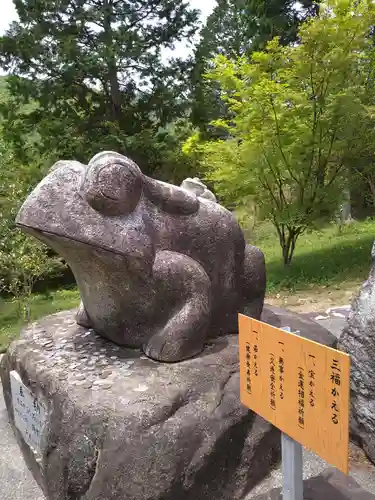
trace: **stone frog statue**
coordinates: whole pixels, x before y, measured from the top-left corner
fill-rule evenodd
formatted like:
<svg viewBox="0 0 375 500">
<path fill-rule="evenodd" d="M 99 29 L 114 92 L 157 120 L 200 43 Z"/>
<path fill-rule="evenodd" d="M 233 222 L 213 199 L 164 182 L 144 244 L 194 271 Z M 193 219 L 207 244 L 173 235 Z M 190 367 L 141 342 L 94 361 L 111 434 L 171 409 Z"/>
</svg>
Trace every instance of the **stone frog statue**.
<svg viewBox="0 0 375 500">
<path fill-rule="evenodd" d="M 87 166 L 75 161 L 59 161 L 28 197 L 19 211 L 16 222 L 23 229 L 51 247 L 65 259 L 75 276 L 81 296 L 81 305 L 77 314 L 77 323 L 122 346 L 141 348 L 149 358 L 166 362 L 175 362 L 189 358 L 201 352 L 208 337 L 238 332 L 238 313 L 243 312 L 259 319 L 262 311 L 266 284 L 264 257 L 259 249 L 245 244 L 243 233 L 233 215 L 217 203 L 198 197 L 190 191 L 145 176 L 137 165 L 128 158 L 114 152 L 102 152 L 94 157 Z"/>
</svg>

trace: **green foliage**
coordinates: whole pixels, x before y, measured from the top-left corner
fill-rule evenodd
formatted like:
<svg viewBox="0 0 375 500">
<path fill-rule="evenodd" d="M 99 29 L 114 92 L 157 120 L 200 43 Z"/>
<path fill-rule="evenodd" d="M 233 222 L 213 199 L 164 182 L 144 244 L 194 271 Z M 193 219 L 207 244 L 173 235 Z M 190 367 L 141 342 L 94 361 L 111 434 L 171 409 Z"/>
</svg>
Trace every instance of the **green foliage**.
<svg viewBox="0 0 375 500">
<path fill-rule="evenodd" d="M 61 290 L 45 295 L 33 295 L 30 299 L 30 320 L 33 321 L 50 314 L 65 310 L 77 308 L 79 304 L 79 292 L 75 289 L 70 290 Z M 22 328 L 25 324 L 24 318 L 19 315 L 19 308 L 17 303 L 12 300 L 5 300 L 0 297 L 0 353 L 6 350 L 11 341 L 17 338 Z"/>
<path fill-rule="evenodd" d="M 143 143 L 150 145 L 150 152 L 153 155 L 149 162 L 156 167 L 154 167 L 153 175 L 159 179 L 178 185 L 186 178 L 190 176 L 195 176 L 199 167 L 199 163 L 193 156 L 185 154 L 181 146 L 190 137 L 194 130 L 190 121 L 186 118 L 180 118 L 159 129 L 156 134 Z"/>
<path fill-rule="evenodd" d="M 318 231 L 308 231 L 301 236 L 295 254 L 293 265 L 285 268 L 280 260 L 277 244 L 277 232 L 270 227 L 269 223 L 265 223 L 256 228 L 256 236 L 251 241 L 263 250 L 266 260 L 268 293 L 272 294 L 285 291 L 295 293 L 318 289 L 322 287 L 331 287 L 343 290 L 354 285 L 359 286 L 367 278 L 371 264 L 371 252 L 375 231 L 375 219 L 370 219 L 365 221 L 354 223 L 344 227 L 339 234 L 336 224 L 331 224 Z"/>
<path fill-rule="evenodd" d="M 50 258 L 45 247 L 39 244 L 31 238 L 28 238 L 18 230 L 13 230 L 12 234 L 2 233 L 2 238 L 0 250 L 0 267 L 6 270 L 6 276 L 0 280 L 0 292 L 6 292 L 12 296 L 14 301 L 18 304 L 20 317 L 24 318 L 27 322 L 30 318 L 30 302 L 34 286 L 36 282 L 44 277 L 61 273 L 62 266 L 59 260 Z"/>
<path fill-rule="evenodd" d="M 193 106 L 193 123 L 210 136 L 221 136 L 225 135 L 222 129 L 209 127 L 209 123 L 214 119 L 227 116 L 228 110 L 224 103 L 220 98 L 220 86 L 216 83 L 206 81 L 202 76 L 210 67 L 210 61 L 218 54 L 235 59 L 244 55 L 248 56 L 254 51 L 263 49 L 266 43 L 276 36 L 280 37 L 281 44 L 289 44 L 297 39 L 297 29 L 301 22 L 316 14 L 318 10 L 318 4 L 312 0 L 304 0 L 297 3 L 293 0 L 218 0 L 217 4 L 201 33 L 201 40 L 196 50 L 196 59 L 193 74 L 194 101 Z"/>
<path fill-rule="evenodd" d="M 207 171 L 207 177 L 215 183 L 218 193 L 225 199 L 243 204 L 252 198 L 265 218 L 269 217 L 277 230 L 285 264 L 291 262 L 298 237 L 307 229 L 323 218 L 329 218 L 337 207 L 342 192 L 347 183 L 348 174 L 345 161 L 351 144 L 367 140 L 360 125 L 367 106 L 368 86 L 373 74 L 373 42 L 370 36 L 375 20 L 374 5 L 369 1 L 332 0 L 323 5 L 319 16 L 304 24 L 299 32 L 300 44 L 283 47 L 277 38 L 269 43 L 265 51 L 231 60 L 221 55 L 217 57 L 209 78 L 219 83 L 222 90 L 221 95 L 232 115 L 230 119 L 216 121 L 216 125 L 227 130 L 229 139 L 203 143 L 197 148 Z"/>
<path fill-rule="evenodd" d="M 63 268 L 61 261 L 49 255 L 45 246 L 41 245 L 32 238 L 25 235 L 15 227 L 15 218 L 22 202 L 32 187 L 39 179 L 42 174 L 39 168 L 32 164 L 26 167 L 16 161 L 12 152 L 4 142 L 0 140 L 0 293 L 10 294 L 18 304 L 20 316 L 26 319 L 30 318 L 30 299 L 35 283 L 44 277 L 60 274 Z"/>
<path fill-rule="evenodd" d="M 197 11 L 190 9 L 184 0 L 136 0 L 120 2 L 116 0 L 89 0 L 85 2 L 74 0 L 55 1 L 47 0 L 19 0 L 15 3 L 19 19 L 0 40 L 0 63 L 11 75 L 8 80 L 11 99 L 2 109 L 6 122 L 4 130 L 6 140 L 13 145 L 22 160 L 33 158 L 35 151 L 53 161 L 58 158 L 73 158 L 84 161 L 101 150 L 115 150 L 133 157 L 144 170 L 151 172 L 160 166 L 156 150 L 158 130 L 185 113 L 189 62 L 171 58 L 167 65 L 163 62 L 161 49 L 173 47 L 175 43 L 192 37 L 197 28 Z M 25 145 L 22 139 L 34 134 L 36 138 L 29 153 L 25 158 Z M 34 108 L 25 113 L 23 104 L 35 102 Z"/>
<path fill-rule="evenodd" d="M 345 162 L 349 173 L 348 177 L 351 190 L 359 192 L 364 203 L 375 208 L 375 103 L 375 87 L 374 83 L 375 69 L 375 65 L 367 76 L 366 86 L 361 99 L 361 107 L 357 110 L 360 115 L 360 119 L 356 124 L 357 128 L 357 132 L 348 146 L 345 158 Z M 374 58 L 374 54 L 370 52 L 369 57 Z"/>
<path fill-rule="evenodd" d="M 249 22 L 253 27 L 253 32 L 257 33 L 253 39 L 252 44 L 252 48 L 256 50 L 264 49 L 268 41 L 275 37 L 279 37 L 281 44 L 287 45 L 298 40 L 298 28 L 302 23 L 318 14 L 320 0 L 303 0 L 296 2 L 293 0 L 271 0 L 267 1 L 259 0 L 250 0 L 247 15 Z"/>
</svg>

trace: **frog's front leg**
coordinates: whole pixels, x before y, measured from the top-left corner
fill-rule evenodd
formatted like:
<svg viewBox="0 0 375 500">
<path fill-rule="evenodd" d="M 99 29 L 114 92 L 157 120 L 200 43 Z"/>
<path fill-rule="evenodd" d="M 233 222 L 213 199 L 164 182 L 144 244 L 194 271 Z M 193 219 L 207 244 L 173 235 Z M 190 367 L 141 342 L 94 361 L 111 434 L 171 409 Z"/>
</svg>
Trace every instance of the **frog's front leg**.
<svg viewBox="0 0 375 500">
<path fill-rule="evenodd" d="M 153 269 L 153 273 L 158 287 L 158 310 L 156 314 L 156 325 L 158 325 L 158 317 L 163 319 L 156 332 L 143 346 L 144 351 L 147 356 L 158 361 L 171 362 L 177 362 L 191 357 L 202 351 L 207 336 L 211 313 L 211 286 L 210 279 L 201 265 L 189 257 L 175 252 L 164 251 L 157 253 Z"/>
</svg>

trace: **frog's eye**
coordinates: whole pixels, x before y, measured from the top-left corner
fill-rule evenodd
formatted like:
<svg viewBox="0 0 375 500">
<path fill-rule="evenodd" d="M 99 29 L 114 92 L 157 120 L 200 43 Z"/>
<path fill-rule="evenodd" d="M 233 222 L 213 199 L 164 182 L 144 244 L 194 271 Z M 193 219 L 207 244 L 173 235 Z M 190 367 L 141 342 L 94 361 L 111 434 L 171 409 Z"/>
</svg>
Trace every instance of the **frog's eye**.
<svg viewBox="0 0 375 500">
<path fill-rule="evenodd" d="M 81 191 L 86 200 L 92 208 L 106 215 L 119 215 L 131 213 L 137 205 L 141 195 L 143 183 L 142 178 L 142 173 L 135 163 L 126 157 L 116 153 L 108 152 L 98 154 L 90 161 L 82 185 Z"/>
</svg>

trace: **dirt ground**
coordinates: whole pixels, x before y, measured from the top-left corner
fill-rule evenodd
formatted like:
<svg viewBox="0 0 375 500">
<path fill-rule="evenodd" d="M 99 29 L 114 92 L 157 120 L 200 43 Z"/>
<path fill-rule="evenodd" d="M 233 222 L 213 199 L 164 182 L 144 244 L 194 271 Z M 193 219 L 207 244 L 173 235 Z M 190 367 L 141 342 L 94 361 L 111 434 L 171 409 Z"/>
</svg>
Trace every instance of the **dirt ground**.
<svg viewBox="0 0 375 500">
<path fill-rule="evenodd" d="M 343 283 L 341 287 L 331 287 L 327 286 L 315 287 L 310 290 L 305 290 L 292 293 L 287 291 L 272 295 L 267 295 L 265 302 L 271 305 L 287 308 L 292 311 L 300 313 L 317 312 L 323 312 L 331 307 L 343 306 L 350 304 L 353 297 L 359 290 L 361 282 L 350 282 L 348 283 Z"/>
</svg>

